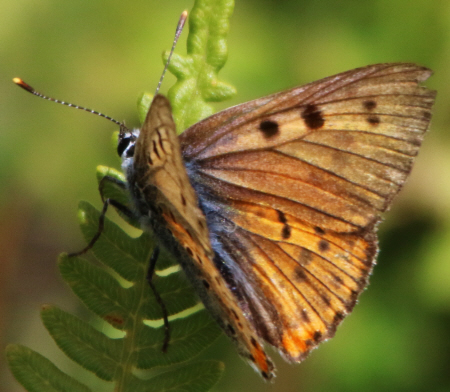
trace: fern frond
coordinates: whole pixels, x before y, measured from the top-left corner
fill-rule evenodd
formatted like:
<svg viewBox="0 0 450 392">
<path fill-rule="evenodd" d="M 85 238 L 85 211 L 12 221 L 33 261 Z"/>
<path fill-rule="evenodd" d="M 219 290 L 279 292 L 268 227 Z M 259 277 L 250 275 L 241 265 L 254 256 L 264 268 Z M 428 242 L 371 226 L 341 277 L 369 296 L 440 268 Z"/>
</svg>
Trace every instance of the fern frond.
<svg viewBox="0 0 450 392">
<path fill-rule="evenodd" d="M 156 391 L 206 392 L 217 382 L 223 371 L 223 364 L 216 361 L 192 361 L 222 333 L 200 303 L 196 295 L 175 261 L 163 252 L 159 255 L 153 282 L 169 313 L 171 337 L 167 352 L 162 352 L 165 333 L 162 310 L 147 282 L 148 263 L 154 248 L 154 242 L 150 234 L 145 232 L 136 238 L 130 236 L 116 224 L 105 217 L 104 229 L 92 249 L 96 262 L 83 257 L 70 257 L 66 254 L 60 255 L 58 263 L 62 277 L 87 308 L 102 320 L 100 331 L 97 323 L 89 323 L 52 305 L 44 305 L 41 312 L 43 323 L 58 346 L 67 356 L 102 380 L 114 383 L 114 390 L 124 392 Z M 179 79 L 169 93 L 179 130 L 212 113 L 212 108 L 205 103 L 225 99 L 234 93 L 234 88 L 218 80 L 217 73 L 223 66 L 227 55 L 226 36 L 234 2 L 230 0 L 196 0 L 189 22 L 188 52 L 186 56 L 175 55 L 169 69 Z M 52 391 L 57 392 L 89 392 L 91 388 L 65 374 L 43 356 L 21 345 L 10 345 L 7 349 L 7 357 L 11 370 L 18 381 L 30 392 Z M 96 171 L 102 195 L 131 207 L 127 191 L 118 184 L 124 180 L 123 174 L 114 169 L 101 166 Z M 87 202 L 79 202 L 79 215 L 81 230 L 87 242 L 97 233 L 100 212 Z M 140 101 L 138 110 L 141 114 L 148 109 L 149 100 L 146 94 Z M 121 215 L 130 225 L 139 228 L 138 222 Z M 117 178 L 117 183 L 102 180 L 105 176 Z"/>
<path fill-rule="evenodd" d="M 236 94 L 236 89 L 231 85 L 218 79 L 218 73 L 227 61 L 228 49 L 226 40 L 229 29 L 230 20 L 234 7 L 234 0 L 196 0 L 189 17 L 189 34 L 187 42 L 187 53 L 184 57 L 174 52 L 168 70 L 177 77 L 177 82 L 169 89 L 168 97 L 172 105 L 174 119 L 179 133 L 195 123 L 213 114 L 215 109 L 207 102 L 221 102 L 230 98 Z M 152 99 L 148 95 L 144 94 L 139 103 L 141 122 L 144 118 Z M 163 54 L 164 64 L 168 59 L 169 51 Z"/>
</svg>

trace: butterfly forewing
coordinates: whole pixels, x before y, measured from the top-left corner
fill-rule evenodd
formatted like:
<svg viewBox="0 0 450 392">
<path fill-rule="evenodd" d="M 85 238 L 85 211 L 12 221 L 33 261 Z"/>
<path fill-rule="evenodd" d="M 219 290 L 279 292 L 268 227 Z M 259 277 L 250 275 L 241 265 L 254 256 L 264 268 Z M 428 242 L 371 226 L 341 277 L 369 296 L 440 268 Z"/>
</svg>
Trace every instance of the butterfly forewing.
<svg viewBox="0 0 450 392">
<path fill-rule="evenodd" d="M 225 110 L 193 126 L 179 136 L 190 179 L 199 196 L 200 205 L 205 212 L 216 257 L 216 265 L 223 265 L 220 271 L 235 295 L 243 312 L 261 337 L 274 346 L 289 360 L 299 361 L 321 341 L 334 335 L 336 327 L 352 309 L 371 272 L 377 251 L 376 224 L 406 180 L 430 121 L 435 92 L 417 85 L 431 76 L 431 70 L 411 64 L 377 64 L 347 72 Z"/>
<path fill-rule="evenodd" d="M 315 105 L 337 104 L 337 109 L 331 112 L 335 115 L 351 114 L 367 114 L 364 119 L 368 119 L 368 115 L 378 112 L 378 103 L 373 104 L 371 98 L 385 95 L 384 99 L 391 99 L 404 110 L 409 106 L 418 106 L 413 97 L 418 94 L 428 97 L 429 104 L 433 103 L 434 93 L 424 88 L 418 88 L 416 83 L 426 80 L 431 74 L 431 70 L 411 64 L 379 64 L 350 71 L 283 92 L 236 106 L 210 117 L 195 125 L 181 135 L 183 155 L 187 158 L 195 157 L 197 159 L 217 156 L 229 152 L 246 151 L 264 146 L 269 147 L 300 138 L 305 134 L 323 127 L 327 113 L 323 113 Z M 400 114 L 395 108 L 389 105 L 396 115 Z M 401 129 L 393 129 L 394 133 L 401 132 Z M 361 129 L 351 125 L 349 129 Z M 429 105 L 423 109 L 429 112 Z M 356 122 L 354 117 L 350 123 Z"/>
<path fill-rule="evenodd" d="M 188 276 L 192 280 L 204 303 L 227 333 L 237 344 L 241 354 L 257 367 L 265 378 L 270 379 L 273 375 L 273 366 L 266 355 L 256 332 L 252 332 L 252 326 L 249 320 L 245 318 L 236 298 L 232 293 L 213 261 L 214 253 L 210 245 L 209 234 L 204 214 L 200 209 L 196 193 L 190 183 L 184 166 L 169 102 L 164 96 L 157 95 L 152 103 L 136 143 L 134 157 L 134 169 L 130 173 L 128 181 L 141 217 L 148 217 L 150 227 L 158 236 L 163 244 L 180 261 Z"/>
</svg>

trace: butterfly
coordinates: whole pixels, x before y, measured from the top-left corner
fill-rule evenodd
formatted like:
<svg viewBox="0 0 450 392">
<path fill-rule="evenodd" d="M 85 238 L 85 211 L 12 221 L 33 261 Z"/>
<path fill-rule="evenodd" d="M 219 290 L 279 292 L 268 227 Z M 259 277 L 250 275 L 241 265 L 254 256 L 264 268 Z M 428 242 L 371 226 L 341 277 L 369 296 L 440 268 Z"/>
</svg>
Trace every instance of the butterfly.
<svg viewBox="0 0 450 392">
<path fill-rule="evenodd" d="M 289 362 L 300 362 L 321 342 L 331 338 L 342 321 L 352 310 L 359 296 L 367 285 L 378 251 L 376 230 L 382 213 L 387 210 L 407 179 L 429 124 L 436 92 L 418 85 L 432 74 L 429 69 L 409 63 L 387 63 L 359 68 L 285 91 L 229 108 L 195 124 L 178 137 L 169 102 L 163 95 L 155 95 L 142 128 L 130 130 L 121 124 L 117 149 L 126 178 L 126 185 L 135 208 L 132 212 L 139 220 L 180 263 L 209 312 L 235 344 L 239 353 L 268 381 L 275 375 L 275 367 L 264 348 L 264 343 L 271 345 Z M 66 103 L 43 96 L 19 79 L 14 79 L 17 84 L 35 95 L 71 106 Z M 116 121 L 95 111 L 79 107 L 107 118 Z"/>
<path fill-rule="evenodd" d="M 274 376 L 275 368 L 264 348 L 264 342 L 274 347 L 289 362 L 301 362 L 319 343 L 332 337 L 341 321 L 352 311 L 359 295 L 367 285 L 378 252 L 376 231 L 382 212 L 386 211 L 408 176 L 430 122 L 435 92 L 418 85 L 432 74 L 431 70 L 413 64 L 393 63 L 373 65 L 349 71 L 305 85 L 229 108 L 199 122 L 177 136 L 169 101 L 161 95 L 155 95 L 141 130 L 120 130 L 118 147 L 129 190 L 138 214 L 146 227 L 154 232 L 161 243 L 178 260 L 195 287 L 205 306 L 236 345 L 239 352 L 267 381 Z"/>
</svg>

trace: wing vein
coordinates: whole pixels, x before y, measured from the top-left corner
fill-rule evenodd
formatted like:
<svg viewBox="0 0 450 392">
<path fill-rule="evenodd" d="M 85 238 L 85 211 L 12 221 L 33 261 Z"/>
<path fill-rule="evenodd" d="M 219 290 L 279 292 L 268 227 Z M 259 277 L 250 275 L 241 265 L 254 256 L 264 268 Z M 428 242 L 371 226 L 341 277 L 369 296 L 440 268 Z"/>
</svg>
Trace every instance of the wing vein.
<svg viewBox="0 0 450 392">
<path fill-rule="evenodd" d="M 247 236 L 248 240 L 252 242 L 255 247 L 259 249 L 260 253 L 261 251 L 271 263 L 279 272 L 280 274 L 284 276 L 284 277 L 299 295 L 304 298 L 305 302 L 307 303 L 322 322 L 325 327 L 329 326 L 328 325 L 322 317 L 319 312 L 312 304 L 308 299 L 303 292 L 300 291 L 284 273 L 267 254 L 261 247 L 258 243 L 251 238 L 251 236 Z M 277 291 L 280 297 L 282 295 L 278 289 L 277 287 Z M 319 294 L 315 288 L 313 286 L 313 290 Z M 264 274 L 269 280 L 271 279 L 267 277 L 268 276 Z M 260 269 L 261 273 L 265 273 Z M 310 274 L 309 270 L 307 274 Z"/>
<path fill-rule="evenodd" d="M 319 213 L 335 219 L 348 224 L 360 228 L 364 228 L 361 226 L 359 226 L 353 222 L 348 221 L 341 217 L 336 216 L 318 208 L 301 202 L 284 197 L 274 193 L 256 190 L 251 188 L 228 181 L 221 179 L 217 179 L 216 177 L 202 171 L 201 174 L 208 177 L 228 184 L 257 193 L 265 195 L 270 195 L 270 196 L 295 203 L 311 209 Z M 233 199 L 232 196 L 228 198 Z M 234 199 L 237 200 L 239 199 Z"/>
</svg>

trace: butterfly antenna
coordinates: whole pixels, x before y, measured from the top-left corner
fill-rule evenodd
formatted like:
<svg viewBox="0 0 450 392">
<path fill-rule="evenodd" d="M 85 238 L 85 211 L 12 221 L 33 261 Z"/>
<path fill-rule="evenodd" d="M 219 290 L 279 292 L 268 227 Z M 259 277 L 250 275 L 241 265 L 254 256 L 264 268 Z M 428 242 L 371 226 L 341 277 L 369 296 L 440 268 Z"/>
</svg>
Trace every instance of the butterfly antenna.
<svg viewBox="0 0 450 392">
<path fill-rule="evenodd" d="M 25 90 L 41 98 L 54 102 L 78 109 L 86 111 L 104 118 L 113 122 L 121 127 L 121 129 L 127 129 L 124 124 L 116 120 L 109 116 L 103 114 L 97 111 L 84 107 L 49 97 L 42 94 L 37 91 L 29 85 L 19 78 L 13 78 L 13 82 Z"/>
<path fill-rule="evenodd" d="M 188 14 L 187 10 L 185 10 L 181 15 L 179 21 L 177 25 L 176 31 L 172 47 L 167 60 L 163 71 L 156 90 L 155 95 L 159 92 L 160 88 L 166 72 L 169 64 L 176 45 L 179 38 L 186 22 Z"/>
</svg>

